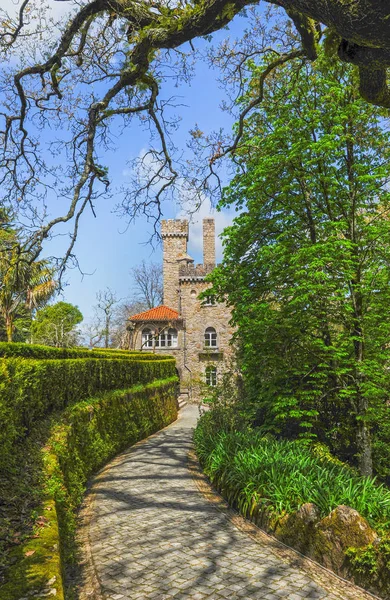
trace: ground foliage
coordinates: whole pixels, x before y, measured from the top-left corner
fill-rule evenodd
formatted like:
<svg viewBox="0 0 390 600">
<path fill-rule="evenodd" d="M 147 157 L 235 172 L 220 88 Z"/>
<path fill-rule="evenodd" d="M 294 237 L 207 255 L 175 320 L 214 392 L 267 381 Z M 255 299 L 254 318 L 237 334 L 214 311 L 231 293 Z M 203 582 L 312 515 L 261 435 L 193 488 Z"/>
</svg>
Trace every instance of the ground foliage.
<svg viewBox="0 0 390 600">
<path fill-rule="evenodd" d="M 259 430 L 241 426 L 236 413 L 218 400 L 210 411 L 201 417 L 194 434 L 196 451 L 203 469 L 211 481 L 231 505 L 247 518 L 258 524 L 286 543 L 318 561 L 323 561 L 326 554 L 329 560 L 346 544 L 340 558 L 343 570 L 340 574 L 383 598 L 387 598 L 390 590 L 390 493 L 387 487 L 369 478 L 360 476 L 356 470 L 338 460 L 322 445 L 315 444 L 308 447 L 295 440 L 277 439 L 269 434 L 263 435 Z M 374 542 L 361 544 L 362 538 L 352 533 L 353 529 L 339 522 L 336 529 L 331 529 L 336 507 L 352 507 L 371 524 Z M 305 504 L 312 509 L 316 522 L 304 521 L 298 517 L 300 508 Z M 357 517 L 357 533 L 362 524 L 361 517 Z M 323 535 L 319 535 L 315 523 L 319 525 Z"/>
<path fill-rule="evenodd" d="M 390 307 L 389 135 L 384 113 L 364 103 L 356 92 L 356 74 L 353 68 L 343 68 L 331 57 L 322 54 L 316 63 L 298 71 L 290 64 L 282 66 L 274 75 L 261 106 L 246 122 L 245 143 L 236 157 L 237 175 L 225 192 L 222 206 L 236 205 L 242 212 L 224 234 L 225 252 L 222 265 L 212 275 L 214 292 L 227 300 L 232 307 L 246 389 L 256 425 L 277 435 L 324 441 L 341 457 L 359 465 L 362 473 L 371 474 L 373 449 L 374 470 L 382 476 L 389 476 L 388 426 Z M 255 92 L 261 68 L 254 66 L 250 89 Z M 242 101 L 246 106 L 251 100 L 251 90 Z"/>
<path fill-rule="evenodd" d="M 150 383 L 135 385 L 128 389 L 110 391 L 87 399 L 37 422 L 30 436 L 21 443 L 14 446 L 14 454 L 17 458 L 6 479 L 0 476 L 0 505 L 5 507 L 0 513 L 0 597 L 5 600 L 15 600 L 33 594 L 43 597 L 56 591 L 56 597 L 62 599 L 64 593 L 63 574 L 67 573 L 69 580 L 66 597 L 74 597 L 74 584 L 78 581 L 77 560 L 77 548 L 75 536 L 77 522 L 76 513 L 85 491 L 88 478 L 118 452 L 173 421 L 177 413 L 176 395 L 177 377 L 173 376 Z"/>
<path fill-rule="evenodd" d="M 304 446 L 295 440 L 278 440 L 268 434 L 264 436 L 257 430 L 230 431 L 223 429 L 216 429 L 214 415 L 210 413 L 203 416 L 198 425 L 194 436 L 197 454 L 205 472 L 213 483 L 217 484 L 232 505 L 236 505 L 243 514 L 249 515 L 260 508 L 267 509 L 269 513 L 278 516 L 295 513 L 304 503 L 313 503 L 319 508 L 321 517 L 326 516 L 339 505 L 345 505 L 355 509 L 370 522 L 371 526 L 382 531 L 388 530 L 390 526 L 390 491 L 383 484 L 377 485 L 373 479 L 361 477 L 356 471 L 325 454 L 321 456 L 317 451 Z"/>
</svg>

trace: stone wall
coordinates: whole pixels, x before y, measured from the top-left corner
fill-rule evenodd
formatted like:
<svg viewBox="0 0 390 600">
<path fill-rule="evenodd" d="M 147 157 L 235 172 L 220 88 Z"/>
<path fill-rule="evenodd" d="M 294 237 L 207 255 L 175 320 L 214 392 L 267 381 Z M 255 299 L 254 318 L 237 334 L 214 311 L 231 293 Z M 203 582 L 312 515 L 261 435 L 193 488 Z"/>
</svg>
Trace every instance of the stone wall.
<svg viewBox="0 0 390 600">
<path fill-rule="evenodd" d="M 178 259 L 182 258 L 187 252 L 188 230 L 188 220 L 163 220 L 161 223 L 161 235 L 163 242 L 163 278 L 164 284 L 163 293 L 164 295 L 163 304 L 175 310 L 178 310 L 178 302 L 179 270 L 180 266 Z"/>
<path fill-rule="evenodd" d="M 182 381 L 182 374 L 184 371 L 184 351 L 183 351 L 185 339 L 185 333 L 183 329 L 183 322 L 171 322 L 168 326 L 176 329 L 178 333 L 178 344 L 176 348 L 168 347 L 151 349 L 149 348 L 142 348 L 142 331 L 144 328 L 148 328 L 154 332 L 157 330 L 161 330 L 167 327 L 167 323 L 163 322 L 147 323 L 149 322 L 138 323 L 135 328 L 133 334 L 133 338 L 132 349 L 158 354 L 174 356 L 176 360 L 176 367 L 179 373 L 180 378 Z"/>
<path fill-rule="evenodd" d="M 185 354 L 184 361 L 189 370 L 186 375 L 192 379 L 192 393 L 194 400 L 199 397 L 205 382 L 205 371 L 208 364 L 217 367 L 217 381 L 223 370 L 232 358 L 232 349 L 230 342 L 234 329 L 228 324 L 231 317 L 230 312 L 224 303 L 217 303 L 213 305 L 204 305 L 198 298 L 199 294 L 211 286 L 203 280 L 186 280 L 180 279 L 180 294 L 181 312 L 185 325 Z M 205 348 L 205 340 L 204 335 L 206 327 L 214 327 L 217 333 L 217 348 Z"/>
</svg>

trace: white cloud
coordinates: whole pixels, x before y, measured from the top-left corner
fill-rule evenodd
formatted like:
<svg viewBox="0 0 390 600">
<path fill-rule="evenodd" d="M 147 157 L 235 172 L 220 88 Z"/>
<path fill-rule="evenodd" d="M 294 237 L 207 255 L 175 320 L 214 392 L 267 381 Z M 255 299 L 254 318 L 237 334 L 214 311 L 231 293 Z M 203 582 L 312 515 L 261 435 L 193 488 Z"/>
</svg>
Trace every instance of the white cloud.
<svg viewBox="0 0 390 600">
<path fill-rule="evenodd" d="M 190 210 L 186 202 L 182 203 L 182 208 L 175 218 L 188 218 L 190 222 L 189 242 L 188 249 L 189 254 L 197 261 L 202 262 L 203 244 L 203 219 L 211 217 L 215 219 L 216 238 L 216 259 L 219 263 L 222 259 L 223 253 L 222 242 L 220 236 L 225 227 L 230 226 L 237 212 L 228 210 L 216 211 L 211 205 L 210 200 L 205 196 L 201 205 L 195 213 L 189 214 Z"/>
</svg>

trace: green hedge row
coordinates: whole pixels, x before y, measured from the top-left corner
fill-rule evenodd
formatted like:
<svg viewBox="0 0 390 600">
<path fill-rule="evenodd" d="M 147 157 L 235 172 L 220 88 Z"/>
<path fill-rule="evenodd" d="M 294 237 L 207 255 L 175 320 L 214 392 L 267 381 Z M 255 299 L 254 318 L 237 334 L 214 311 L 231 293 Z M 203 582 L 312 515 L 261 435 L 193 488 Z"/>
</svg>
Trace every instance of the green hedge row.
<svg viewBox="0 0 390 600">
<path fill-rule="evenodd" d="M 69 405 L 104 391 L 127 388 L 135 384 L 142 384 L 176 375 L 174 358 L 169 359 L 148 361 L 126 360 L 111 358 L 97 360 L 89 358 L 45 360 L 28 360 L 21 358 L 11 358 L 9 359 L 0 359 L 0 449 L 0 471 L 7 468 L 13 444 L 22 437 L 28 434 L 36 421 L 47 417 L 51 412 L 62 410 Z"/>
<path fill-rule="evenodd" d="M 59 348 L 47 346 L 21 343 L 16 343 L 0 342 L 0 357 L 7 358 L 16 357 L 20 357 L 32 359 L 65 359 L 88 358 L 121 358 L 131 360 L 168 360 L 172 357 L 156 354 L 122 350 L 99 348 L 91 350 L 84 348 Z"/>
<path fill-rule="evenodd" d="M 177 403 L 176 399 L 177 377 L 170 377 L 144 385 L 138 385 L 126 390 L 118 390 L 87 399 L 66 409 L 59 420 L 53 423 L 50 435 L 42 450 L 44 470 L 42 481 L 43 499 L 32 535 L 21 545 L 12 551 L 11 565 L 7 574 L 7 582 L 0 586 L 0 599 L 5 600 L 18 600 L 22 598 L 54 596 L 59 600 L 64 598 L 63 574 L 65 565 L 69 571 L 75 561 L 75 551 L 76 511 L 82 499 L 88 478 L 120 451 L 166 426 L 177 418 Z"/>
</svg>

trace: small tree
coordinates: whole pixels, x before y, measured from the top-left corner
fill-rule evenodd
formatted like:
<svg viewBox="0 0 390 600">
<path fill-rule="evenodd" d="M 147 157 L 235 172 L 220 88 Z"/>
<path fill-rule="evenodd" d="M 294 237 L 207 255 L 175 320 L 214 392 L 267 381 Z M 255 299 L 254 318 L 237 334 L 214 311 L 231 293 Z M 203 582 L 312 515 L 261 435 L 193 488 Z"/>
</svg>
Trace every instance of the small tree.
<svg viewBox="0 0 390 600">
<path fill-rule="evenodd" d="M 79 333 L 75 327 L 83 320 L 83 316 L 77 306 L 61 301 L 37 311 L 35 318 L 31 326 L 31 335 L 33 343 L 40 343 L 52 346 L 61 347 L 68 347 L 77 345 Z"/>
<path fill-rule="evenodd" d="M 161 264 L 151 263 L 147 263 L 143 260 L 141 264 L 132 269 L 132 275 L 135 289 L 134 300 L 137 301 L 146 307 L 146 309 L 150 309 L 163 303 L 163 276 Z"/>
<path fill-rule="evenodd" d="M 87 340 L 90 347 L 100 346 L 103 342 L 104 347 L 108 348 L 111 344 L 111 338 L 114 329 L 113 325 L 113 321 L 116 310 L 116 306 L 119 301 L 117 298 L 115 293 L 108 287 L 104 290 L 99 290 L 96 295 L 97 302 L 94 306 L 94 317 L 87 323 L 83 329 L 83 335 Z"/>
<path fill-rule="evenodd" d="M 24 250 L 16 232 L 5 227 L 0 233 L 0 314 L 4 320 L 7 338 L 10 343 L 13 339 L 15 320 L 20 312 L 26 309 L 30 311 L 41 307 L 51 298 L 56 289 L 57 285 L 54 279 L 54 270 L 47 260 L 34 261 L 33 252 Z"/>
</svg>

